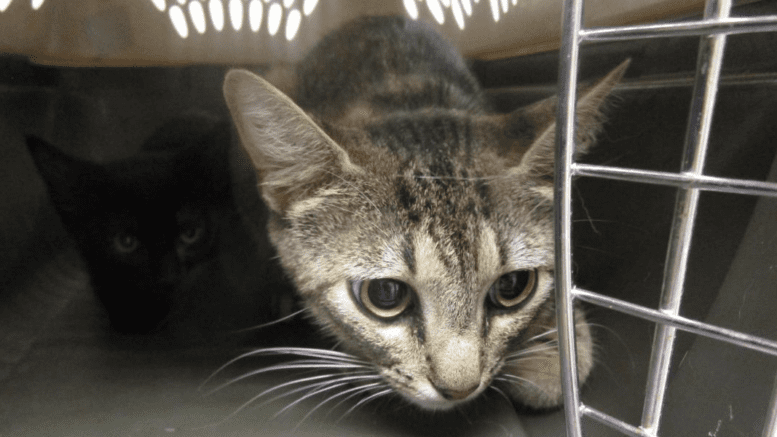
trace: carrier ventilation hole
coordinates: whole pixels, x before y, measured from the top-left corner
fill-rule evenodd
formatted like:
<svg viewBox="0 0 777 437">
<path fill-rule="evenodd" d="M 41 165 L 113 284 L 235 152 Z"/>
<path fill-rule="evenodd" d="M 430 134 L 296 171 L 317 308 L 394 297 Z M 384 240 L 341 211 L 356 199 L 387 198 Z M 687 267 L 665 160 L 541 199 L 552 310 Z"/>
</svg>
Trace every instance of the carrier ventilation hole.
<svg viewBox="0 0 777 437">
<path fill-rule="evenodd" d="M 181 38 L 187 38 L 190 33 L 190 26 L 200 34 L 206 33 L 210 27 L 217 32 L 222 32 L 225 28 L 226 14 L 228 16 L 232 31 L 239 32 L 247 22 L 247 26 L 253 33 L 258 33 L 264 23 L 267 33 L 271 36 L 275 36 L 283 26 L 286 40 L 291 41 L 296 37 L 302 24 L 303 18 L 312 14 L 318 5 L 319 0 L 150 0 L 156 9 L 162 12 L 167 12 L 173 27 Z M 4 10 L 14 0 L 0 0 L 0 12 Z M 37 8 L 45 0 L 32 0 L 33 7 Z"/>
<path fill-rule="evenodd" d="M 5 12 L 10 5 L 13 1 L 14 0 L 0 0 L 0 13 Z M 43 4 L 45 0 L 31 0 L 30 5 L 33 10 L 38 10 Z"/>
<path fill-rule="evenodd" d="M 425 2 L 429 12 L 440 25 L 444 24 L 447 14 L 451 14 L 459 28 L 463 30 L 467 19 L 471 17 L 475 8 L 479 6 L 480 0 L 403 0 L 406 12 L 413 19 L 419 18 L 419 10 L 418 3 Z M 494 22 L 498 22 L 502 15 L 506 14 L 510 8 L 518 5 L 518 0 L 488 0 Z"/>
</svg>

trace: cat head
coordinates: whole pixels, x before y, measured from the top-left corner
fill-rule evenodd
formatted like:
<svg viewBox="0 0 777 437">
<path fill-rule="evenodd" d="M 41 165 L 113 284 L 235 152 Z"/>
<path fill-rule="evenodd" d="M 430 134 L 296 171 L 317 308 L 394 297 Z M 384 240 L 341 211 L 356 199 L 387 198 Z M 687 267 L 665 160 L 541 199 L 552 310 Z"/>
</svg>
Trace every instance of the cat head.
<svg viewBox="0 0 777 437">
<path fill-rule="evenodd" d="M 229 72 L 223 90 L 244 149 L 255 166 L 260 193 L 272 212 L 267 229 L 284 267 L 293 280 L 313 319 L 337 340 L 343 350 L 368 361 L 387 384 L 406 399 L 424 409 L 448 409 L 478 396 L 492 384 L 501 384 L 514 399 L 532 408 L 557 406 L 561 398 L 553 290 L 554 253 L 552 185 L 556 103 L 555 97 L 505 115 L 471 115 L 461 111 L 428 109 L 372 118 L 368 112 L 339 125 L 315 120 L 267 82 L 247 71 Z M 626 68 L 625 63 L 583 93 L 577 105 L 578 153 L 587 150 L 601 126 L 604 102 Z M 577 312 L 580 379 L 586 378 L 593 364 L 592 339 L 582 313 Z"/>
<path fill-rule="evenodd" d="M 231 198 L 225 151 L 229 140 L 229 125 L 207 117 L 193 116 L 169 121 L 151 135 L 138 155 L 132 158 L 101 164 L 70 156 L 44 140 L 33 136 L 27 138 L 28 149 L 48 189 L 50 198 L 66 229 L 73 238 L 86 264 L 94 291 L 106 309 L 114 328 L 122 332 L 146 332 L 159 327 L 168 316 L 200 265 L 210 259 L 217 236 L 214 215 L 216 210 L 225 208 Z"/>
</svg>

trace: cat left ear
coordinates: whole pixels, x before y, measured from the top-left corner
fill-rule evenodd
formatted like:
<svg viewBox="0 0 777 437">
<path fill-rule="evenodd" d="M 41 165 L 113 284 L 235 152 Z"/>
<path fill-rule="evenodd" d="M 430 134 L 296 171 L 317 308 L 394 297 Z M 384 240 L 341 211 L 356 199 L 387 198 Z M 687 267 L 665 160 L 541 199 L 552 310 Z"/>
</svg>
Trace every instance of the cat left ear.
<svg viewBox="0 0 777 437">
<path fill-rule="evenodd" d="M 556 125 L 555 121 L 558 99 L 554 96 L 524 108 L 519 109 L 508 115 L 505 135 L 514 141 L 525 144 L 529 143 L 529 147 L 519 147 L 526 152 L 521 155 L 520 162 L 511 172 L 526 173 L 542 178 L 552 177 L 554 170 L 555 143 Z M 576 106 L 576 154 L 586 153 L 593 144 L 604 122 L 603 108 L 613 89 L 622 78 L 630 62 L 626 60 L 614 69 L 592 87 L 581 89 Z"/>
<path fill-rule="evenodd" d="M 300 108 L 290 99 L 267 81 L 245 70 L 232 70 L 225 76 L 224 95 L 238 131 L 242 146 L 250 158 L 256 171 L 264 200 L 272 210 L 282 213 L 300 196 L 312 190 L 333 176 L 345 173 L 362 173 L 362 169 L 351 162 L 347 152 L 334 141 Z"/>
</svg>

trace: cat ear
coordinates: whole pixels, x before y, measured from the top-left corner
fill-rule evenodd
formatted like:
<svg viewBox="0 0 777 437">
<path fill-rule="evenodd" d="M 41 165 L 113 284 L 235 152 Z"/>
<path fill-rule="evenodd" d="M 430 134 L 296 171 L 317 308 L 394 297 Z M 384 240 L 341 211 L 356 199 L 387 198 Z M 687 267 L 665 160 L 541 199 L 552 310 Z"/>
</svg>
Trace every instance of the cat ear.
<svg viewBox="0 0 777 437">
<path fill-rule="evenodd" d="M 298 198 L 336 175 L 347 173 L 362 173 L 362 169 L 352 163 L 346 151 L 337 144 L 300 108 L 290 99 L 267 81 L 245 70 L 232 70 L 225 76 L 224 95 L 238 131 L 242 146 L 252 161 L 261 185 L 261 192 L 269 207 L 276 212 L 283 212 Z"/>
<path fill-rule="evenodd" d="M 507 116 L 505 136 L 509 139 L 528 146 L 518 148 L 524 151 L 517 166 L 511 170 L 516 173 L 526 173 L 543 178 L 552 177 L 554 169 L 555 141 L 556 127 L 555 121 L 558 99 L 554 96 L 513 112 Z M 604 122 L 603 109 L 611 92 L 623 76 L 630 62 L 626 60 L 614 69 L 593 86 L 581 89 L 576 106 L 576 154 L 586 153 L 593 144 Z"/>
<path fill-rule="evenodd" d="M 61 151 L 55 146 L 36 136 L 27 136 L 26 141 L 28 149 L 42 179 L 47 187 L 50 199 L 64 220 L 68 221 L 70 217 L 76 215 L 78 211 L 86 210 L 96 203 L 95 191 L 83 187 L 91 185 L 102 186 L 99 166 L 71 156 Z"/>
</svg>

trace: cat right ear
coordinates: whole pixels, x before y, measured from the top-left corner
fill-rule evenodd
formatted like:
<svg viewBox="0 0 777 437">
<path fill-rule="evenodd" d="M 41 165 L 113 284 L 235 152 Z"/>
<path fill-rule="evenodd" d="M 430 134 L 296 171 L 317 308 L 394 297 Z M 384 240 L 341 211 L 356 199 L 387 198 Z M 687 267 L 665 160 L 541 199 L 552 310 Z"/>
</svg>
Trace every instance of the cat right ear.
<svg viewBox="0 0 777 437">
<path fill-rule="evenodd" d="M 512 168 L 513 173 L 529 174 L 542 178 L 552 178 L 554 170 L 555 138 L 555 121 L 558 98 L 554 96 L 524 108 L 517 110 L 506 117 L 506 128 L 505 133 L 509 143 L 508 147 L 519 153 L 514 153 L 514 157 L 520 159 L 519 164 Z M 576 105 L 576 154 L 585 153 L 594 144 L 596 136 L 605 120 L 603 109 L 608 98 L 625 73 L 631 60 L 626 60 L 619 65 L 593 86 L 582 89 Z"/>
<path fill-rule="evenodd" d="M 242 146 L 250 158 L 256 171 L 264 200 L 272 210 L 282 213 L 297 199 L 324 183 L 332 177 L 346 173 L 362 173 L 361 168 L 352 163 L 346 151 L 338 145 L 300 108 L 290 99 L 267 81 L 245 70 L 231 70 L 226 76 L 223 91 L 234 122 L 237 128 Z"/>
</svg>

